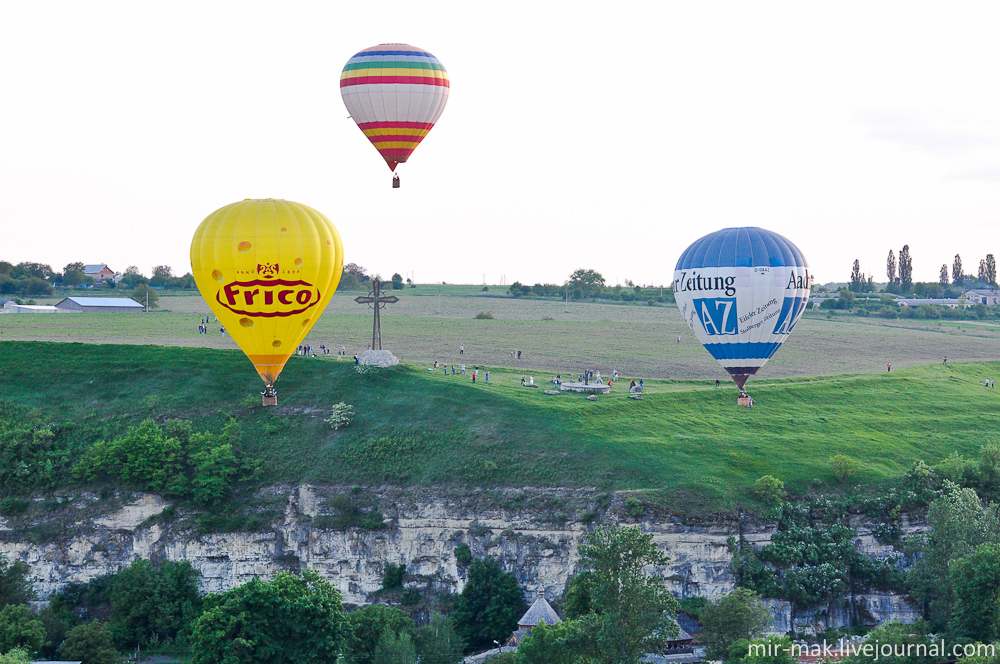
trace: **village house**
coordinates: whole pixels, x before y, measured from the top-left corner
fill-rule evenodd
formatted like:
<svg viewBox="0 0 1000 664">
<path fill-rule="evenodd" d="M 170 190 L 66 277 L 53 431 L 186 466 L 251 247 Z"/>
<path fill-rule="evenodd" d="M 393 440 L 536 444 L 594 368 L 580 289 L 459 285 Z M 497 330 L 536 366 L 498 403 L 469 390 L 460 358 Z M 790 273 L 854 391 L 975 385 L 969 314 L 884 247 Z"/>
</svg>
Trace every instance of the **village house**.
<svg viewBox="0 0 1000 664">
<path fill-rule="evenodd" d="M 109 268 L 106 264 L 95 264 L 93 265 L 85 265 L 83 271 L 85 276 L 92 278 L 97 283 L 104 281 L 115 279 L 115 272 Z"/>
<path fill-rule="evenodd" d="M 996 289 L 971 289 L 963 292 L 962 296 L 966 298 L 966 306 L 970 306 L 978 304 L 983 304 L 989 306 L 1000 304 L 1000 292 Z"/>
</svg>

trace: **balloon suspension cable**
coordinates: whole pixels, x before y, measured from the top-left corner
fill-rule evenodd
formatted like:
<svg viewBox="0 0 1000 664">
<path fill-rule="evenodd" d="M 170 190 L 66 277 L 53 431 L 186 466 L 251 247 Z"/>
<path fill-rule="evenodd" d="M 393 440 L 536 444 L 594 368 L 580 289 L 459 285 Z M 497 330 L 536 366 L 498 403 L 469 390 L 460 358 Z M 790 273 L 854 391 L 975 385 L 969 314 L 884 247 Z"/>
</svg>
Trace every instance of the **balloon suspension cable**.
<svg viewBox="0 0 1000 664">
<path fill-rule="evenodd" d="M 268 397 L 272 397 L 276 396 L 276 391 L 272 384 L 266 384 L 265 390 L 262 393 L 262 395 Z"/>
</svg>

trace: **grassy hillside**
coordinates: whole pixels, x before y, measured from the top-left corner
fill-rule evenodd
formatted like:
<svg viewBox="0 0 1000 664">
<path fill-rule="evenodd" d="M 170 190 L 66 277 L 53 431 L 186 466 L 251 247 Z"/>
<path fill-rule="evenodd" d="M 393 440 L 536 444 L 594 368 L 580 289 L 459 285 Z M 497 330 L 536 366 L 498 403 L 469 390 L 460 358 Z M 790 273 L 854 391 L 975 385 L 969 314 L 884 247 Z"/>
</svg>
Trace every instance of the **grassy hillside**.
<svg viewBox="0 0 1000 664">
<path fill-rule="evenodd" d="M 833 487 L 829 457 L 844 453 L 865 462 L 861 480 L 874 482 L 898 475 L 918 458 L 934 464 L 954 451 L 971 455 L 997 431 L 999 392 L 980 385 L 986 376 L 1000 376 L 1000 363 L 933 364 L 883 374 L 751 382 L 755 410 L 735 407 L 735 388 L 714 389 L 714 381 L 647 381 L 644 401 L 628 400 L 626 385 L 619 383 L 612 395 L 591 403 L 578 395 L 544 396 L 541 389 L 520 388 L 520 373 L 491 373 L 490 384 L 401 366 L 372 375 L 357 375 L 351 362 L 293 357 L 279 381 L 279 408 L 262 409 L 259 404 L 260 384 L 244 356 L 236 351 L 168 347 L 0 342 L 0 381 L 3 401 L 37 410 L 56 423 L 66 423 L 79 447 L 120 434 L 146 417 L 191 419 L 197 428 L 218 427 L 231 416 L 237 416 L 242 447 L 264 461 L 261 483 L 287 482 L 493 486 L 592 486 L 602 490 L 640 490 L 682 512 L 728 509 L 759 476 L 773 473 L 797 492 Z M 358 414 L 350 428 L 335 433 L 323 421 L 333 402 L 352 403 Z"/>
</svg>

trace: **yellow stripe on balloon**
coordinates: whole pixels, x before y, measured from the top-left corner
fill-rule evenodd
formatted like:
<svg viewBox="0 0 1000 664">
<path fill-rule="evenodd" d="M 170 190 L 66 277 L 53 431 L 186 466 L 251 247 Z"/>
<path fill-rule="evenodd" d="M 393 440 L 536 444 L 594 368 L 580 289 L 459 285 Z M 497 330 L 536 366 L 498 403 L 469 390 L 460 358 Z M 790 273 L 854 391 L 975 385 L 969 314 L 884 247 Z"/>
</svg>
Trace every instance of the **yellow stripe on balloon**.
<svg viewBox="0 0 1000 664">
<path fill-rule="evenodd" d="M 429 129 L 394 128 L 377 128 L 373 129 L 362 130 L 367 137 L 387 136 L 414 136 L 423 137 L 428 134 Z"/>
<path fill-rule="evenodd" d="M 409 76 L 423 78 L 430 78 L 449 79 L 447 72 L 439 70 L 431 70 L 411 68 L 370 68 L 366 69 L 345 70 L 342 74 L 341 80 L 360 77 L 377 76 Z"/>
<path fill-rule="evenodd" d="M 414 148 L 418 146 L 420 142 L 411 142 L 389 141 L 387 142 L 373 142 L 373 144 L 377 149 L 381 149 L 390 147 L 399 148 Z"/>
</svg>

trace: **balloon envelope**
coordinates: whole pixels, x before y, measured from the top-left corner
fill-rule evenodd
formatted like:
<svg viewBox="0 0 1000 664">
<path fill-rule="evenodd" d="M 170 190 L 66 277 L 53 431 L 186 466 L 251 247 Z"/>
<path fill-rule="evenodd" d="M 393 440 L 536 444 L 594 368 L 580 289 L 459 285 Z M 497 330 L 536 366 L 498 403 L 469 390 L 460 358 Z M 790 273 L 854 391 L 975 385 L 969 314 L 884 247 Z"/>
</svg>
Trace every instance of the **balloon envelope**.
<svg viewBox="0 0 1000 664">
<path fill-rule="evenodd" d="M 273 384 L 288 359 L 325 309 L 338 285 L 343 265 L 343 250 L 339 234 L 328 218 L 310 207 L 289 201 L 270 199 L 249 199 L 222 207 L 207 217 L 196 230 L 191 247 L 192 274 L 202 295 L 224 328 L 249 358 L 266 384 Z"/>
<path fill-rule="evenodd" d="M 361 51 L 350 58 L 343 71 L 340 82 L 342 97 L 351 116 L 365 135 L 379 151 L 392 171 L 398 164 L 405 162 L 438 120 L 447 102 L 450 88 L 449 77 L 443 65 L 430 52 L 405 44 L 381 44 Z"/>
<path fill-rule="evenodd" d="M 761 228 L 747 227 L 724 229 L 701 238 L 684 251 L 677 263 L 674 276 L 674 295 L 682 315 L 698 339 L 742 389 L 748 377 L 757 372 L 783 343 L 805 310 L 808 301 L 810 280 L 807 263 L 800 250 L 783 236 Z"/>
</svg>

